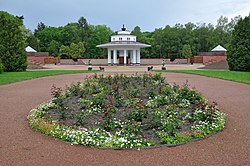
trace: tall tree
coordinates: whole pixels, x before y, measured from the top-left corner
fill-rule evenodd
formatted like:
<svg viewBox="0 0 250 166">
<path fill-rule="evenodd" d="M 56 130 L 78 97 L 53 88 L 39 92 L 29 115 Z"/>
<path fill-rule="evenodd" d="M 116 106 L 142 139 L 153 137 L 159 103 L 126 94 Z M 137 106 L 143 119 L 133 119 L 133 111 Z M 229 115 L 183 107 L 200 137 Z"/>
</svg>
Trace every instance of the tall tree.
<svg viewBox="0 0 250 166">
<path fill-rule="evenodd" d="M 143 41 L 143 36 L 141 30 L 142 29 L 138 26 L 136 26 L 131 32 L 131 34 L 136 36 L 137 37 L 137 41 L 142 42 L 143 42 L 142 39 Z"/>
<path fill-rule="evenodd" d="M 232 34 L 232 38 L 230 44 L 229 50 L 228 51 L 227 60 L 229 65 L 229 69 L 231 70 L 242 71 L 250 71 L 250 25 L 250 16 L 248 16 L 243 19 L 241 18 L 238 22 Z"/>
<path fill-rule="evenodd" d="M 0 11 L 0 59 L 2 60 L 3 66 L 4 71 L 25 71 L 27 67 L 27 56 L 25 50 L 25 34 L 24 30 L 25 30 L 22 19 L 21 19 L 10 14 L 6 12 Z"/>
<path fill-rule="evenodd" d="M 62 44 L 63 35 L 62 31 L 62 27 L 57 28 L 55 27 L 46 27 L 46 28 L 36 34 L 37 38 L 39 39 L 39 43 L 41 51 L 48 52 L 49 52 L 50 43 L 51 43 L 53 39 L 54 41 L 58 42 L 58 45 L 61 46 Z"/>
<path fill-rule="evenodd" d="M 110 36 L 114 34 L 114 33 L 111 29 L 104 25 L 98 25 L 96 26 L 92 26 L 90 27 L 91 33 L 87 41 L 86 42 L 86 50 L 85 54 L 86 58 L 102 58 L 106 57 L 106 54 L 107 50 L 98 48 L 96 46 L 101 44 L 109 42 L 110 38 Z"/>
<path fill-rule="evenodd" d="M 38 23 L 37 27 L 34 31 L 35 35 L 36 34 L 41 31 L 45 29 L 46 27 L 46 26 L 43 22 L 39 22 L 41 23 Z"/>
<path fill-rule="evenodd" d="M 82 43 L 84 41 L 86 41 L 87 37 L 88 39 L 89 33 L 89 26 L 87 21 L 86 18 L 82 17 L 80 17 L 78 21 L 78 24 L 80 28 L 80 35 Z"/>
<path fill-rule="evenodd" d="M 72 43 L 80 43 L 78 42 L 82 41 L 81 33 L 81 29 L 80 29 L 78 24 L 76 23 L 70 23 L 68 24 L 63 27 L 61 27 L 62 31 L 61 29 L 61 37 L 60 37 L 57 39 L 61 41 L 57 41 L 63 44 L 63 45 L 67 45 L 68 46 Z"/>
</svg>

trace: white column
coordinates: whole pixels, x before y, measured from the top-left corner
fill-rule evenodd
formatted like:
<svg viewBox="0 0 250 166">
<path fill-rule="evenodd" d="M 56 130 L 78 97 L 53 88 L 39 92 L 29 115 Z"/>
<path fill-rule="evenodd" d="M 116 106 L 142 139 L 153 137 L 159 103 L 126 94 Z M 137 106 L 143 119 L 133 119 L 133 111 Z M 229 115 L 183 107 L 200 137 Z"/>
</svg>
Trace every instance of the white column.
<svg viewBox="0 0 250 166">
<path fill-rule="evenodd" d="M 108 64 L 110 65 L 112 61 L 111 60 L 111 49 L 108 49 Z"/>
<path fill-rule="evenodd" d="M 132 63 L 135 64 L 136 64 L 137 54 L 137 52 L 134 48 L 133 53 L 133 59 Z"/>
<path fill-rule="evenodd" d="M 140 64 L 140 49 L 138 49 L 137 52 L 137 58 L 136 63 L 139 64 Z"/>
<path fill-rule="evenodd" d="M 113 51 L 113 62 L 116 66 L 117 62 L 117 50 L 115 48 Z"/>
<path fill-rule="evenodd" d="M 129 52 L 130 56 L 129 54 L 130 61 L 130 65 L 133 61 L 133 50 L 130 50 Z"/>
<path fill-rule="evenodd" d="M 124 49 L 124 65 L 128 64 L 127 63 L 127 51 L 128 50 Z"/>
</svg>

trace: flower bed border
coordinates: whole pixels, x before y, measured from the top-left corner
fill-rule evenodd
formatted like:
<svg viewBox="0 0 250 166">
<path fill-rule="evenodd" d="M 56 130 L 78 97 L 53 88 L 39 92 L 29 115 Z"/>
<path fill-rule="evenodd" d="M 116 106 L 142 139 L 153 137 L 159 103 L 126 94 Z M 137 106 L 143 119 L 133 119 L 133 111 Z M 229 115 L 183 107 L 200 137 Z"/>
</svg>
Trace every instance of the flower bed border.
<svg viewBox="0 0 250 166">
<path fill-rule="evenodd" d="M 120 132 L 113 134 L 108 130 L 99 127 L 91 129 L 87 129 L 86 127 L 82 126 L 75 128 L 75 123 L 72 123 L 73 126 L 69 125 L 65 125 L 64 121 L 57 120 L 59 119 L 54 120 L 47 114 L 47 110 L 57 108 L 56 98 L 53 99 L 38 105 L 38 106 L 31 110 L 27 118 L 31 127 L 37 131 L 38 131 L 57 140 L 72 144 L 79 144 L 77 145 L 92 147 L 100 149 L 111 149 L 115 150 L 130 149 L 148 149 L 164 147 L 174 147 L 179 146 L 185 144 L 189 142 L 193 142 L 205 139 L 210 137 L 224 130 L 226 125 L 226 115 L 217 108 L 216 105 L 208 105 L 203 98 L 195 98 L 195 101 L 201 101 L 202 107 L 195 112 L 193 116 L 194 120 L 200 120 L 197 125 L 193 130 L 190 129 L 187 134 L 179 133 L 171 134 L 172 130 L 167 128 L 160 128 L 161 130 L 157 133 L 160 139 L 162 139 L 160 144 L 157 140 L 149 140 L 143 137 L 139 137 L 133 138 L 134 133 L 130 133 L 132 137 L 129 135 L 124 135 Z M 208 121 L 203 117 L 203 120 L 199 119 L 199 116 L 206 116 L 209 117 L 214 116 L 214 121 Z M 148 102 L 150 108 L 158 108 L 159 106 L 151 104 Z M 167 113 L 167 119 L 172 118 L 171 114 L 175 115 L 175 113 Z M 213 111 L 211 112 L 207 114 L 198 112 L 203 110 L 208 111 Z M 165 118 L 165 112 L 156 112 L 159 114 Z M 181 96 L 181 101 L 190 99 L 185 97 Z M 167 99 L 169 96 L 160 96 L 161 93 L 159 93 L 160 99 L 163 97 Z M 164 135 L 166 131 L 170 131 L 170 135 Z M 52 87 L 57 90 L 53 92 L 59 92 L 62 90 Z M 157 96 L 149 101 L 157 100 Z M 68 91 L 64 94 L 73 94 Z M 191 97 L 192 101 L 194 101 L 194 97 Z M 169 92 L 168 88 L 166 92 Z M 106 86 L 100 84 L 104 87 Z M 191 94 L 195 96 L 192 92 Z M 57 95 L 60 93 L 56 93 Z"/>
</svg>

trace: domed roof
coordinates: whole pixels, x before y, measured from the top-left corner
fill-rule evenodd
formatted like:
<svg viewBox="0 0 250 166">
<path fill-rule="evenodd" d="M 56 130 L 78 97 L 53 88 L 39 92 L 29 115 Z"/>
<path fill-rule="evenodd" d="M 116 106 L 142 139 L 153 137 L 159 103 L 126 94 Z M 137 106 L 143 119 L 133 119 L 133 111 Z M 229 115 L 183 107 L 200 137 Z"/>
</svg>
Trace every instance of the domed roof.
<svg viewBox="0 0 250 166">
<path fill-rule="evenodd" d="M 119 32 L 116 34 L 121 35 L 130 35 L 130 32 L 125 30 L 127 29 L 124 27 L 124 23 L 123 26 L 121 29 L 121 31 L 117 31 Z"/>
<path fill-rule="evenodd" d="M 118 33 L 116 34 L 121 35 L 130 35 L 130 32 L 128 31 L 118 31 Z"/>
</svg>

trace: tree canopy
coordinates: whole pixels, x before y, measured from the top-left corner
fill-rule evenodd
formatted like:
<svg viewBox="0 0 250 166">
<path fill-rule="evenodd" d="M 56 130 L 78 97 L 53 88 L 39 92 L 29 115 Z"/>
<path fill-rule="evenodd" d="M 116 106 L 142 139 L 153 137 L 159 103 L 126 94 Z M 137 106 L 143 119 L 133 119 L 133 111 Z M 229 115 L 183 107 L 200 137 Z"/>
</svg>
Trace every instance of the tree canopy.
<svg viewBox="0 0 250 166">
<path fill-rule="evenodd" d="M 217 45 L 222 45 L 227 49 L 229 48 L 229 44 L 234 27 L 241 17 L 238 16 L 230 20 L 226 17 L 221 16 L 218 20 L 216 25 L 201 23 L 194 24 L 190 22 L 184 25 L 178 24 L 172 27 L 168 25 L 163 28 L 157 28 L 152 32 L 143 32 L 139 26 L 135 26 L 131 33 L 133 35 L 137 35 L 137 41 L 152 45 L 152 48 L 141 49 L 141 58 L 166 58 L 174 54 L 178 57 L 184 57 L 183 50 L 184 46 L 189 45 L 191 52 L 189 55 L 195 55 L 199 52 L 205 52 L 209 51 Z M 59 55 L 62 56 L 61 51 L 60 52 L 62 46 L 69 46 L 69 50 L 72 43 L 76 43 L 83 42 L 85 50 L 82 58 L 105 58 L 108 50 L 96 48 L 96 45 L 102 44 L 110 41 L 110 36 L 116 33 L 105 25 L 90 25 L 85 17 L 80 17 L 77 22 L 69 23 L 67 25 L 59 27 L 54 27 L 46 26 L 43 22 L 39 22 L 34 34 L 37 41 L 33 38 L 32 34 L 27 40 L 35 48 L 52 53 L 51 44 L 57 45 L 56 49 L 52 50 L 58 50 Z M 35 45 L 38 43 L 39 47 Z"/>
</svg>

